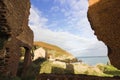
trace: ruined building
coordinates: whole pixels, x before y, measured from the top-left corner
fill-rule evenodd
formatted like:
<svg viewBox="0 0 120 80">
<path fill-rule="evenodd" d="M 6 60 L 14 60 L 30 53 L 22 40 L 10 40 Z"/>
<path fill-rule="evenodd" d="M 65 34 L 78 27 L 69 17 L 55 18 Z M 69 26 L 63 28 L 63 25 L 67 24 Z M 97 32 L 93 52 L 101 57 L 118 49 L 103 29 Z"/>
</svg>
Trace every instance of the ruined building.
<svg viewBox="0 0 120 80">
<path fill-rule="evenodd" d="M 30 51 L 32 47 L 33 39 L 33 33 L 31 29 L 29 28 L 28 23 L 28 19 L 30 12 L 29 14 L 30 5 L 30 1 L 28 0 L 0 0 L 0 74 L 1 74 L 9 76 L 16 76 L 18 67 L 19 59 L 20 59 L 20 55 L 21 51 L 20 52 L 20 47 L 24 47 L 26 51 L 25 52 L 25 56 L 24 63 L 23 74 L 24 72 L 24 71 L 29 65 L 31 61 L 31 56 Z"/>
<path fill-rule="evenodd" d="M 93 30 L 95 30 L 95 34 L 96 34 L 99 40 L 101 40 L 107 45 L 108 49 L 108 54 L 110 61 L 112 64 L 113 65 L 118 68 L 120 69 L 120 58 L 119 60 L 120 56 L 120 0 L 89 0 L 89 4 L 88 17 Z"/>
<path fill-rule="evenodd" d="M 33 33 L 29 27 L 28 26 L 28 20 L 30 5 L 30 1 L 28 0 L 0 0 L 0 74 L 6 75 L 9 76 L 16 76 L 17 72 L 20 55 L 21 51 L 20 52 L 20 47 L 24 47 L 26 51 L 25 53 L 24 66 L 22 71 L 25 72 L 31 61 L 30 49 L 32 48 L 33 38 Z M 120 26 L 120 0 L 89 0 L 89 4 L 88 15 L 89 20 L 93 30 L 95 30 L 95 34 L 97 35 L 98 39 L 103 41 L 108 47 L 108 55 L 112 64 L 116 67 L 120 69 L 120 58 L 119 60 L 120 54 Z M 88 78 L 89 80 L 91 79 L 89 78 Z M 100 80 L 102 80 L 101 78 Z M 108 80 L 107 78 L 106 80 Z M 116 78 L 115 80 L 117 80 Z M 61 77 L 60 78 L 61 80 Z"/>
</svg>

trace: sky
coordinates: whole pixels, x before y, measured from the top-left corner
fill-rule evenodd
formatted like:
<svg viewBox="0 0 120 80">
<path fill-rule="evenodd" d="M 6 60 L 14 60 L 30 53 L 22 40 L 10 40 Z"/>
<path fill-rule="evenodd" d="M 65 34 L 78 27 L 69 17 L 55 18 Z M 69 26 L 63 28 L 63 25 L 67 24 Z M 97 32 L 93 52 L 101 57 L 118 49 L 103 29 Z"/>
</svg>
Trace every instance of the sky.
<svg viewBox="0 0 120 80">
<path fill-rule="evenodd" d="M 94 32 L 91 28 L 89 22 L 87 18 L 88 0 L 31 0 L 31 6 L 29 20 L 29 25 L 32 30 L 33 30 L 34 34 L 34 41 L 43 41 L 52 44 L 56 45 L 69 52 L 75 56 L 77 57 L 80 56 L 106 56 L 107 54 L 107 49 L 104 43 L 100 41 L 98 41 L 96 35 L 95 37 Z"/>
</svg>

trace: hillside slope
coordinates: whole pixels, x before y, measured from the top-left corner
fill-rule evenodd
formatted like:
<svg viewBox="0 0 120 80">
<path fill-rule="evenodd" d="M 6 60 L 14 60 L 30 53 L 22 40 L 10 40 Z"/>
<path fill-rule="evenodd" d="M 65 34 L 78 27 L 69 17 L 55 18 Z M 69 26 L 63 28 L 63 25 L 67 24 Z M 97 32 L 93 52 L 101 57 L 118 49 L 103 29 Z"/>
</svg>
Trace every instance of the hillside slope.
<svg viewBox="0 0 120 80">
<path fill-rule="evenodd" d="M 63 59 L 61 60 L 67 59 L 71 59 L 75 58 L 73 55 L 64 50 L 59 47 L 48 43 L 42 42 L 38 41 L 40 42 L 34 42 L 34 47 L 37 48 L 41 47 L 45 49 L 46 50 L 48 55 L 51 55 L 55 57 L 53 58 L 59 59 Z"/>
</svg>

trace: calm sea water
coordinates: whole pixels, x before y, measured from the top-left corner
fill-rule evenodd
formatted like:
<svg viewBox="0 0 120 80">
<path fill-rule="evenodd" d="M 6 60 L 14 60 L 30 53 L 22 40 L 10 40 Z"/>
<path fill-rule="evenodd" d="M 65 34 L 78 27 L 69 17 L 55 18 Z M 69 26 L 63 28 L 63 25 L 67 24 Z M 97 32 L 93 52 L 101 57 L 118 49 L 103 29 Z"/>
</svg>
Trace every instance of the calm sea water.
<svg viewBox="0 0 120 80">
<path fill-rule="evenodd" d="M 108 61 L 109 63 L 109 58 L 106 56 L 97 56 L 95 57 L 78 57 L 77 56 L 78 60 L 82 60 L 82 62 L 83 62 L 90 65 L 95 65 L 99 63 L 107 64 Z"/>
</svg>

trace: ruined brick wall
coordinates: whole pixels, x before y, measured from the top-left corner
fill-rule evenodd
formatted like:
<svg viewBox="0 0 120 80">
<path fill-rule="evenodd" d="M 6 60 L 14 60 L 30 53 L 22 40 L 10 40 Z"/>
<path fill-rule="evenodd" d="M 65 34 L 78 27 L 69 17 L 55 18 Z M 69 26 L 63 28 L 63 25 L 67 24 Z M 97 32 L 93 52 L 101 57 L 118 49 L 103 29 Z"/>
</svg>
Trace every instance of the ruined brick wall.
<svg viewBox="0 0 120 80">
<path fill-rule="evenodd" d="M 120 69 L 120 58 L 119 60 L 120 56 L 120 0 L 89 0 L 89 3 L 88 16 L 92 29 L 94 30 L 96 35 L 97 35 L 98 39 L 103 41 L 106 44 L 108 48 L 108 55 L 112 64 L 116 67 Z"/>
<path fill-rule="evenodd" d="M 29 51 L 32 47 L 33 39 L 33 34 L 32 30 L 28 27 L 28 21 L 30 5 L 30 1 L 28 0 L 0 0 L 0 64 L 1 62 L 0 67 L 0 72 L 6 75 L 15 76 L 16 76 L 17 72 L 18 65 L 20 56 L 20 47 L 25 47 L 26 50 L 27 48 L 27 52 L 30 52 L 28 53 L 26 53 L 25 61 L 27 65 L 31 62 L 27 60 L 29 59 L 29 60 L 31 59 L 29 54 L 31 52 Z M 26 67 L 25 64 L 24 66 Z"/>
<path fill-rule="evenodd" d="M 68 74 L 62 74 L 64 75 L 60 74 L 40 74 L 37 78 L 36 80 L 120 80 L 120 77 L 100 77 L 87 75 L 77 74 L 79 75 L 70 74 L 72 75 Z"/>
</svg>

